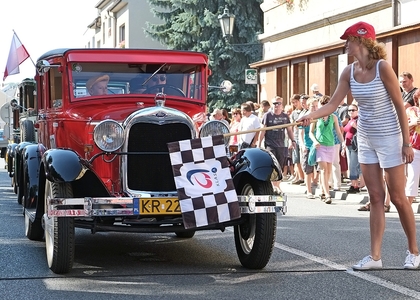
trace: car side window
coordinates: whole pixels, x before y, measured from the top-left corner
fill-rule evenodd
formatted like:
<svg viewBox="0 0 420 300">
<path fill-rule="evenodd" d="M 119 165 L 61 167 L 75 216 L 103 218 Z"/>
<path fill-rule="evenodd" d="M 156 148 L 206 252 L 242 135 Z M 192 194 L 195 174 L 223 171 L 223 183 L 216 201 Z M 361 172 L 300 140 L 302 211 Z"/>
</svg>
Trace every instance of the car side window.
<svg viewBox="0 0 420 300">
<path fill-rule="evenodd" d="M 63 91 L 62 86 L 62 75 L 58 70 L 58 68 L 51 68 L 48 74 L 49 74 L 49 84 L 50 100 L 49 107 L 57 108 L 62 106 L 62 95 Z"/>
</svg>

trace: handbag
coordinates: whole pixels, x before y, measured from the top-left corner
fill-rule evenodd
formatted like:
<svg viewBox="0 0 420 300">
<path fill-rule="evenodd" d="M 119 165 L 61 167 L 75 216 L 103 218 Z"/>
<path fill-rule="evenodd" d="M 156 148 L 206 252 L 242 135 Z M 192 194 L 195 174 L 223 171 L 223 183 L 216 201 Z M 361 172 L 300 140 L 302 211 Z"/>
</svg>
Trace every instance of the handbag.
<svg viewBox="0 0 420 300">
<path fill-rule="evenodd" d="M 313 144 L 310 148 L 308 156 L 308 165 L 313 166 L 317 165 L 316 164 L 316 148 Z"/>
<path fill-rule="evenodd" d="M 357 151 L 358 151 L 357 133 L 355 133 L 352 138 L 351 140 L 351 144 L 352 150 Z"/>
<path fill-rule="evenodd" d="M 314 142 L 310 148 L 308 156 L 308 165 L 313 166 L 317 165 L 316 164 L 316 148 L 314 144 Z M 320 134 L 322 135 L 325 129 L 325 127 Z"/>
</svg>

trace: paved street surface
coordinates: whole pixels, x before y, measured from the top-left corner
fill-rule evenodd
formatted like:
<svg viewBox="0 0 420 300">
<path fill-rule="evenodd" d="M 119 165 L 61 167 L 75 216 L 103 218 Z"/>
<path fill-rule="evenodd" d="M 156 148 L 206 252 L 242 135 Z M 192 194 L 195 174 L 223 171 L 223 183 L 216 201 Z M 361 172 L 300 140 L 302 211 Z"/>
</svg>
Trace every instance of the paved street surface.
<svg viewBox="0 0 420 300">
<path fill-rule="evenodd" d="M 335 199 L 331 205 L 315 200 L 306 199 L 303 187 L 282 183 L 282 190 L 288 194 L 288 213 L 278 217 L 277 238 L 271 260 L 264 270 L 248 270 L 240 266 L 235 249 L 232 228 L 228 228 L 225 232 L 213 231 L 197 232 L 193 239 L 177 239 L 174 234 L 91 233 L 87 230 L 76 230 L 76 251 L 74 269 L 67 275 L 56 275 L 48 269 L 45 258 L 44 242 L 29 241 L 24 234 L 24 220 L 22 212 L 10 185 L 10 179 L 5 170 L 0 168 L 0 286 L 3 299 L 201 299 L 420 299 L 420 270 L 408 271 L 401 269 L 405 259 L 406 241 L 394 207 L 386 215 L 387 226 L 383 246 L 384 270 L 357 272 L 351 271 L 350 266 L 369 253 L 369 213 L 356 211 L 367 195 L 350 195 L 343 200 Z M 416 214 L 416 222 L 420 223 L 420 216 L 417 212 L 418 204 L 412 204 Z"/>
</svg>

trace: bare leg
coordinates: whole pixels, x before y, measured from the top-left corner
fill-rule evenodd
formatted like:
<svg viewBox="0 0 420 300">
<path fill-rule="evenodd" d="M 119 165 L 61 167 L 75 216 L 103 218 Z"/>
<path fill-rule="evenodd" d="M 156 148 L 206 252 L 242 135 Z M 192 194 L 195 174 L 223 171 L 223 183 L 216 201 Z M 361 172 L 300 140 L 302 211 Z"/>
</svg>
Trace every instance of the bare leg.
<svg viewBox="0 0 420 300">
<path fill-rule="evenodd" d="M 305 182 L 307 190 L 307 195 L 312 194 L 312 187 L 313 177 L 313 173 L 307 174 L 305 172 Z"/>
<path fill-rule="evenodd" d="M 405 165 L 401 165 L 396 167 L 385 169 L 385 178 L 388 189 L 390 196 L 391 201 L 395 206 L 399 214 L 401 224 L 407 237 L 408 243 L 408 250 L 413 254 L 418 255 L 419 251 L 416 239 L 416 231 L 414 214 L 412 209 L 411 204 L 407 199 L 404 188 L 405 186 L 406 179 L 404 171 Z M 367 176 L 365 176 L 365 181 L 367 181 Z"/>
<path fill-rule="evenodd" d="M 276 189 L 280 192 L 281 192 L 280 183 L 282 182 L 279 180 L 277 181 L 272 181 L 272 183 L 274 191 L 276 191 Z"/>
<path fill-rule="evenodd" d="M 328 182 L 329 176 L 327 162 L 321 162 L 323 161 L 319 162 L 318 163 L 320 171 L 319 178 L 320 176 L 320 183 L 323 191 L 328 197 L 329 188 L 329 184 Z"/>
<path fill-rule="evenodd" d="M 295 166 L 296 173 L 298 177 L 298 180 L 304 180 L 304 173 L 302 168 L 301 163 L 296 163 Z"/>
<path fill-rule="evenodd" d="M 383 182 L 383 172 L 379 165 L 380 164 L 371 164 L 367 165 L 363 164 L 360 164 L 364 176 L 370 199 L 370 224 L 371 246 L 371 255 L 374 260 L 379 260 L 381 257 L 381 249 L 383 237 L 385 226 L 385 215 L 384 208 L 385 192 L 385 188 Z"/>
</svg>

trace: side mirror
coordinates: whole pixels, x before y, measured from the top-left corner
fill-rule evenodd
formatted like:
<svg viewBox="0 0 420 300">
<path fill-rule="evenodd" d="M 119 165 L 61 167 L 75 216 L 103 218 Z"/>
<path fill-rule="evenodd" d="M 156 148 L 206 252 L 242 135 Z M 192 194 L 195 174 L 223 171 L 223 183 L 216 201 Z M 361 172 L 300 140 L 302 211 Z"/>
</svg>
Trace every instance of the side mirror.
<svg viewBox="0 0 420 300">
<path fill-rule="evenodd" d="M 48 61 L 44 60 L 41 60 L 37 62 L 36 67 L 37 71 L 41 76 L 45 74 L 45 73 L 49 71 L 50 67 L 51 67 Z"/>
<path fill-rule="evenodd" d="M 232 89 L 232 83 L 228 80 L 223 80 L 220 86 L 210 86 L 207 88 L 212 89 L 219 89 L 224 93 L 229 93 Z"/>
<path fill-rule="evenodd" d="M 21 108 L 25 111 L 29 110 L 28 109 L 23 107 L 19 105 L 18 100 L 14 99 L 13 98 L 10 102 L 10 106 L 12 107 L 12 111 L 15 111 L 21 109 Z"/>
<path fill-rule="evenodd" d="M 229 80 L 226 80 L 222 81 L 222 82 L 220 86 L 222 91 L 222 92 L 227 93 L 229 93 L 232 89 L 232 84 Z"/>
<path fill-rule="evenodd" d="M 19 105 L 17 100 L 16 99 L 12 99 L 10 102 L 10 104 L 12 108 L 13 112 L 14 111 L 19 109 Z"/>
</svg>

